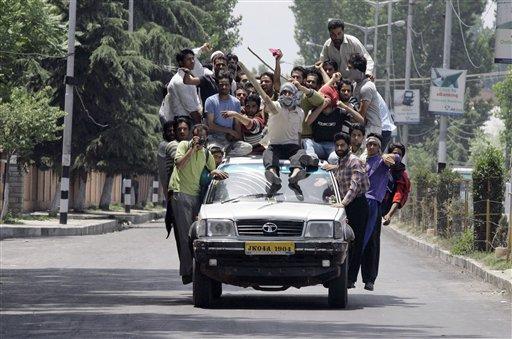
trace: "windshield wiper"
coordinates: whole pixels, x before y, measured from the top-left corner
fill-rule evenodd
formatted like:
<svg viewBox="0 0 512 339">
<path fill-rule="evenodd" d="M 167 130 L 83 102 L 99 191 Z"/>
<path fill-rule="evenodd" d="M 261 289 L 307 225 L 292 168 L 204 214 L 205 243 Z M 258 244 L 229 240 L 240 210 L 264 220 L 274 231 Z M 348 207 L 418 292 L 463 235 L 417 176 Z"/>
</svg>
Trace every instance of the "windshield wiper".
<svg viewBox="0 0 512 339">
<path fill-rule="evenodd" d="M 221 205 L 222 204 L 230 202 L 244 198 L 254 197 L 255 198 L 272 197 L 284 194 L 282 193 L 272 194 L 270 195 L 266 193 L 253 193 L 255 194 L 251 194 L 241 195 L 236 197 L 221 201 Z"/>
</svg>

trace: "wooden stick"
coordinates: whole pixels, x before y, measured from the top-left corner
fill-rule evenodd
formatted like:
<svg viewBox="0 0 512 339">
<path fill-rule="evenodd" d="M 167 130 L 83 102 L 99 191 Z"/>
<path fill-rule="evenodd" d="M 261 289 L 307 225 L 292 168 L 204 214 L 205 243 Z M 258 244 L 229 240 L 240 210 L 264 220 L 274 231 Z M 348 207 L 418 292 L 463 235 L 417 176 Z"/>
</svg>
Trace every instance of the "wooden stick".
<svg viewBox="0 0 512 339">
<path fill-rule="evenodd" d="M 276 71 L 271 67 L 259 56 L 249 47 L 246 48 L 259 60 L 268 68 L 274 72 Z M 288 82 L 288 79 L 282 75 L 280 73 L 280 77 L 286 81 Z"/>
</svg>

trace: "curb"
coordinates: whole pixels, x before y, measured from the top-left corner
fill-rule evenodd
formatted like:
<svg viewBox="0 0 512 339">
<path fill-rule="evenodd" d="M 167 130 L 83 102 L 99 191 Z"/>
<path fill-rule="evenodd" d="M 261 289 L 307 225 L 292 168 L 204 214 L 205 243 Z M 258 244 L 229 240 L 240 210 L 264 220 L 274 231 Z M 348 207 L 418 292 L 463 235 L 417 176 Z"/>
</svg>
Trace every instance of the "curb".
<svg viewBox="0 0 512 339">
<path fill-rule="evenodd" d="M 0 240 L 11 238 L 21 238 L 65 236 L 73 236 L 96 235 L 121 231 L 132 227 L 126 226 L 126 222 L 133 224 L 138 224 L 147 222 L 154 219 L 163 218 L 165 211 L 158 212 L 151 212 L 135 215 L 126 214 L 118 215 L 104 215 L 102 220 L 93 218 L 89 219 L 81 218 L 73 219 L 76 220 L 87 220 L 94 224 L 85 225 L 45 226 L 44 227 L 35 225 L 31 226 L 15 225 L 4 224 L 0 225 Z"/>
<path fill-rule="evenodd" d="M 94 235 L 114 232 L 122 230 L 123 228 L 117 220 L 106 220 L 108 221 L 98 222 L 93 225 L 89 225 L 81 226 L 77 225 L 73 226 L 51 227 L 36 227 L 38 226 L 27 227 L 12 225 L 4 225 L 0 226 L 0 239 L 15 238 L 38 237 L 69 236 Z"/>
<path fill-rule="evenodd" d="M 512 294 L 512 281 L 498 275 L 492 271 L 485 268 L 479 263 L 472 259 L 463 256 L 451 254 L 449 251 L 442 249 L 435 245 L 428 243 L 423 240 L 413 236 L 404 231 L 391 226 L 386 226 L 381 229 L 389 233 L 412 246 L 416 247 L 430 256 L 439 258 L 444 262 L 456 267 L 462 268 L 468 271 L 472 275 L 486 282 L 491 284 L 500 289 Z"/>
</svg>

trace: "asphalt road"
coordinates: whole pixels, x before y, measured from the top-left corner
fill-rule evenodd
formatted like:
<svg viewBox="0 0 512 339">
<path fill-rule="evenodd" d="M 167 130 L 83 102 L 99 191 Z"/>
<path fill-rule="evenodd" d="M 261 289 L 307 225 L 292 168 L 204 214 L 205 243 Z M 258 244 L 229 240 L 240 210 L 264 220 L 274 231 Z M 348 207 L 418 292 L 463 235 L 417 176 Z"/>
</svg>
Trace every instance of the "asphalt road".
<svg viewBox="0 0 512 339">
<path fill-rule="evenodd" d="M 349 294 L 349 307 L 345 310 L 332 310 L 327 307 L 327 290 L 320 286 L 282 292 L 264 292 L 225 286 L 223 295 L 215 309 L 197 309 L 192 306 L 191 285 L 183 286 L 177 272 L 178 265 L 174 241 L 164 239 L 164 228 L 161 222 L 142 225 L 133 229 L 104 235 L 5 240 L 1 242 L 1 303 L 0 338 L 40 336 L 55 337 L 166 337 L 187 338 L 191 337 L 286 338 L 308 337 L 413 338 L 511 338 L 511 299 L 494 288 L 424 255 L 385 233 L 382 240 L 381 271 L 373 293 L 363 290 L 361 282 Z"/>
</svg>

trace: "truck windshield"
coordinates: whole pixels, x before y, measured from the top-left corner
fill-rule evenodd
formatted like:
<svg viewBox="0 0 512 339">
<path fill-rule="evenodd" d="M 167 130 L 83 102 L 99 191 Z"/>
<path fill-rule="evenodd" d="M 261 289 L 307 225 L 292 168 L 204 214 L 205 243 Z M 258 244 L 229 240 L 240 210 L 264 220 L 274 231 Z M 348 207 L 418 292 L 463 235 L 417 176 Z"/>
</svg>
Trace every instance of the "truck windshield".
<svg viewBox="0 0 512 339">
<path fill-rule="evenodd" d="M 282 166 L 280 170 L 280 176 L 282 181 L 281 185 L 270 185 L 265 178 L 263 164 L 226 164 L 219 168 L 229 174 L 229 178 L 225 180 L 219 181 L 214 180 L 211 184 L 209 192 L 207 196 L 206 203 L 236 203 L 240 201 L 255 201 L 298 202 L 320 204 L 328 204 L 336 202 L 335 192 L 332 180 L 328 172 L 321 169 L 313 171 L 308 171 L 306 178 L 300 181 L 295 185 L 290 185 L 288 182 L 290 172 L 287 166 Z"/>
</svg>

